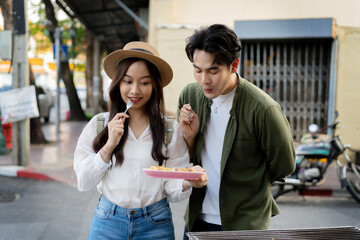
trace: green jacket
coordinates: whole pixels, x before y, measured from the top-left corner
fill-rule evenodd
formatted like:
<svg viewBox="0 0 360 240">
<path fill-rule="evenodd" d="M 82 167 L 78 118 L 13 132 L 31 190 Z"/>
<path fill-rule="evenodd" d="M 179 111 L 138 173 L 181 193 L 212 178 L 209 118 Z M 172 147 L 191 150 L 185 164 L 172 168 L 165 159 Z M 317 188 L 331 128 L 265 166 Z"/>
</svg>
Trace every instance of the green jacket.
<svg viewBox="0 0 360 240">
<path fill-rule="evenodd" d="M 280 213 L 279 209 L 271 194 L 271 184 L 276 180 L 281 180 L 293 172 L 295 168 L 295 154 L 293 142 L 288 122 L 281 109 L 280 105 L 260 89 L 243 78 L 239 78 L 226 130 L 221 161 L 220 178 L 219 203 L 222 227 L 224 231 L 243 230 L 268 229 L 271 217 Z M 188 102 L 199 118 L 200 123 L 199 132 L 196 138 L 193 157 L 191 161 L 196 165 L 201 165 L 201 155 L 207 123 L 210 116 L 212 100 L 206 98 L 200 85 L 195 83 L 187 85 L 180 95 L 178 109 L 178 117 L 181 107 Z M 205 195 L 205 188 L 200 189 L 194 188 L 189 200 L 185 215 L 186 225 L 190 232 L 201 208 Z"/>
</svg>

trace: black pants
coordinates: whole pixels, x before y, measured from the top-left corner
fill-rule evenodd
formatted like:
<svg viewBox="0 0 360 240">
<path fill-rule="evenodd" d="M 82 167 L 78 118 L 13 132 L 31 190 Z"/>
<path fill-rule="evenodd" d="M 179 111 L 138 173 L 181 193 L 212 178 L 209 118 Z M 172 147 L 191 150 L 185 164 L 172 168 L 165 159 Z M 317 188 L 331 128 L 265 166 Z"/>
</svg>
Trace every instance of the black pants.
<svg viewBox="0 0 360 240">
<path fill-rule="evenodd" d="M 218 231 L 222 231 L 222 229 L 221 225 L 212 224 L 207 222 L 200 219 L 196 219 L 192 230 L 190 231 L 193 232 L 203 232 Z M 187 235 L 186 234 L 188 231 L 189 230 L 185 227 L 184 235 L 183 240 L 187 240 L 189 239 Z"/>
</svg>

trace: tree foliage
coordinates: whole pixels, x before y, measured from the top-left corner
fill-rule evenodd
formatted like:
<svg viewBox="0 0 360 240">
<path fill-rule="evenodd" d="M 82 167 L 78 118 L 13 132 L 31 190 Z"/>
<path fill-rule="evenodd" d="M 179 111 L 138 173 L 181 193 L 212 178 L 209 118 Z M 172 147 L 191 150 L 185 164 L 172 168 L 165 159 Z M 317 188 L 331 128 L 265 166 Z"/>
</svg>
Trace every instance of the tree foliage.
<svg viewBox="0 0 360 240">
<path fill-rule="evenodd" d="M 63 80 L 66 90 L 70 109 L 70 115 L 69 120 L 87 120 L 81 105 L 74 83 L 73 79 L 73 75 L 69 68 L 68 60 L 60 60 L 61 65 L 61 69 L 59 78 Z M 49 0 L 42 0 L 45 6 L 45 12 L 47 20 L 46 27 L 49 32 L 49 36 L 53 44 L 55 41 L 55 37 L 54 35 L 56 28 L 60 26 L 58 21 L 55 15 L 55 8 L 53 3 Z M 61 45 L 63 42 L 63 37 L 61 40 Z M 60 20 L 60 25 L 62 22 Z"/>
<path fill-rule="evenodd" d="M 49 51 L 52 47 L 53 41 L 53 28 L 47 26 L 55 23 L 53 21 L 48 19 L 46 13 L 46 6 L 45 2 L 52 2 L 48 0 L 48 1 L 41 2 L 36 3 L 30 0 L 30 15 L 35 15 L 38 17 L 35 20 L 29 19 L 29 25 L 30 35 L 35 39 L 36 43 L 36 53 Z M 75 43 L 75 56 L 81 55 L 85 55 L 87 45 L 85 35 L 85 27 L 76 19 L 72 19 L 68 17 L 61 20 L 56 20 L 58 26 L 64 29 L 62 36 L 62 41 L 70 47 L 72 43 L 72 39 L 70 33 L 70 29 L 72 25 L 76 28 Z M 69 49 L 69 55 L 73 57 L 73 49 L 71 46 Z"/>
</svg>

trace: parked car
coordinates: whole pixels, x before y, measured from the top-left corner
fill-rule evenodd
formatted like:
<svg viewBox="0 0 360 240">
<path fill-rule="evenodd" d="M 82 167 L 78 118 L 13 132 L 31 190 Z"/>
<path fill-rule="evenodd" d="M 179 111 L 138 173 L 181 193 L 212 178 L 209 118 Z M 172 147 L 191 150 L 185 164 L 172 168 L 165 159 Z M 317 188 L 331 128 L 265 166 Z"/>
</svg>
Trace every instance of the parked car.
<svg viewBox="0 0 360 240">
<path fill-rule="evenodd" d="M 38 97 L 39 105 L 39 113 L 40 117 L 44 119 L 45 122 L 49 122 L 50 113 L 51 109 L 54 105 L 54 97 L 49 90 L 43 88 L 39 86 L 37 86 L 38 91 L 39 93 Z"/>
</svg>

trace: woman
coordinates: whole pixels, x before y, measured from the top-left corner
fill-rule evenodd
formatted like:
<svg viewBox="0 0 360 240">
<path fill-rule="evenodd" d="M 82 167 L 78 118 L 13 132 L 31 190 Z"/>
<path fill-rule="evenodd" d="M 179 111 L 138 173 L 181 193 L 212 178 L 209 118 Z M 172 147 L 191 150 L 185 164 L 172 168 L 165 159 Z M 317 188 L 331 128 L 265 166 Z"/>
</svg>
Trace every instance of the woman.
<svg viewBox="0 0 360 240">
<path fill-rule="evenodd" d="M 168 146 L 165 145 L 166 129 L 166 119 L 164 115 L 163 89 L 172 79 L 172 70 L 168 63 L 159 57 L 157 50 L 147 43 L 141 42 L 130 42 L 121 50 L 116 51 L 108 55 L 104 61 L 104 70 L 112 80 L 109 92 L 110 100 L 109 104 L 110 112 L 100 114 L 105 117 L 107 124 L 97 136 L 97 116 L 91 119 L 84 129 L 79 138 L 74 157 L 74 167 L 78 181 L 78 190 L 83 191 L 89 190 L 97 185 L 101 195 L 99 202 L 95 210 L 93 220 L 90 228 L 89 239 L 174 239 L 174 229 L 168 201 L 180 201 L 190 196 L 192 186 L 199 187 L 205 186 L 207 181 L 205 173 L 201 179 L 194 181 L 187 181 L 180 179 L 172 179 L 150 178 L 141 169 L 155 165 L 164 165 L 178 168 L 187 166 L 189 159 L 187 148 L 178 124 L 175 120 L 173 126 L 174 133 Z M 134 102 L 128 112 L 124 114 L 126 105 L 130 101 Z M 199 171 L 205 171 L 198 166 Z"/>
</svg>

